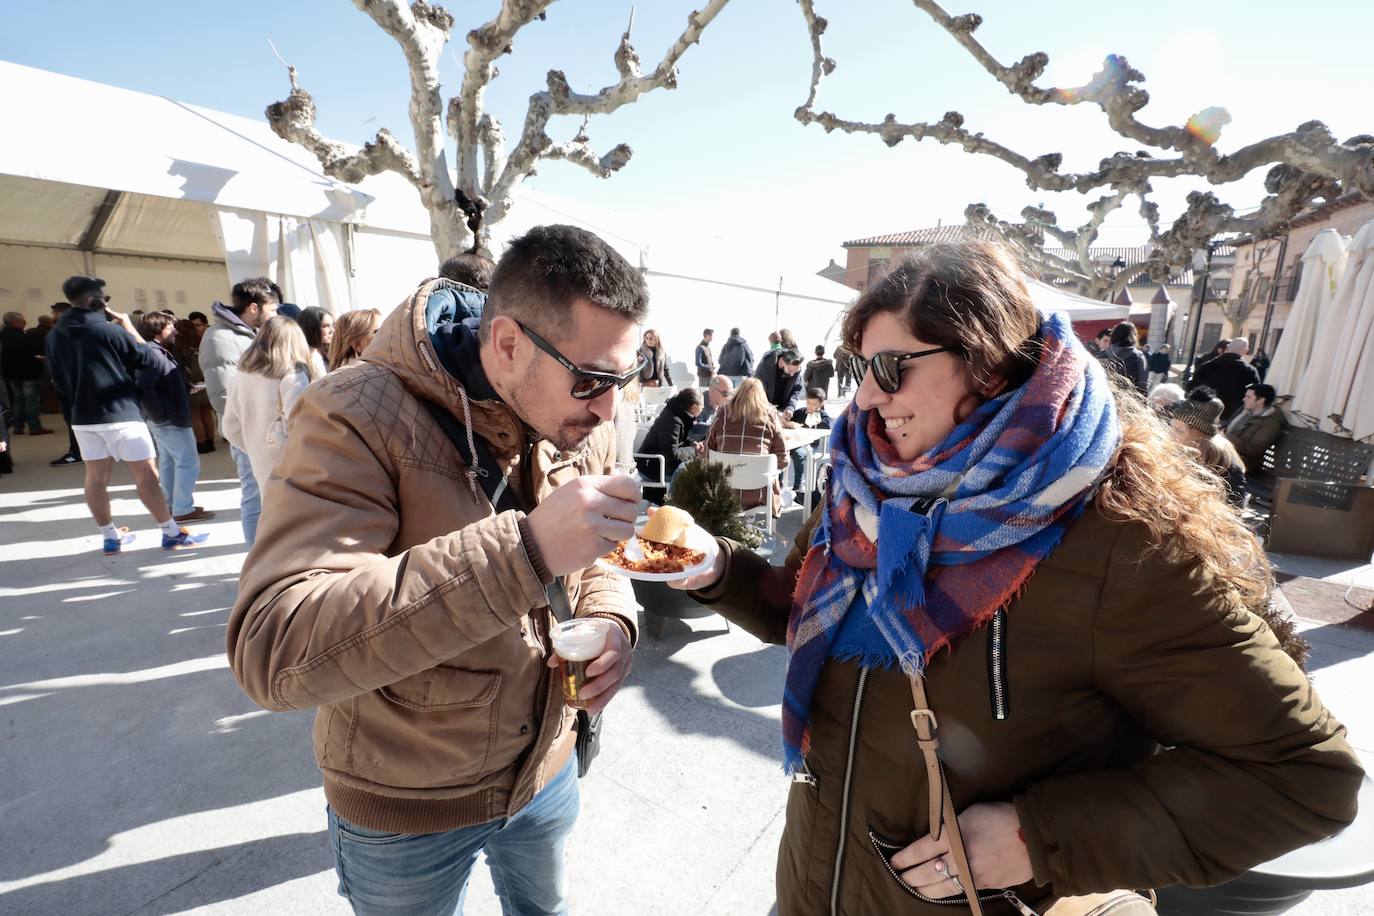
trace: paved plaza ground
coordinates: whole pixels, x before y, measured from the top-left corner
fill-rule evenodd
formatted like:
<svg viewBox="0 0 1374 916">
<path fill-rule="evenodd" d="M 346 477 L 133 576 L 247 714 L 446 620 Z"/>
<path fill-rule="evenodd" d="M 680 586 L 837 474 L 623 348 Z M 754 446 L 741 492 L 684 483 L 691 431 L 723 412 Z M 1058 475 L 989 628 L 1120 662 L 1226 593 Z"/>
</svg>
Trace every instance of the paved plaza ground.
<svg viewBox="0 0 1374 916">
<path fill-rule="evenodd" d="M 204 548 L 170 555 L 159 550 L 156 529 L 137 502 L 126 470 L 115 473 L 115 517 L 138 532 L 138 540 L 121 556 L 105 558 L 81 497 L 82 468 L 47 466 L 66 445 L 61 436 L 15 439 L 17 472 L 0 483 L 0 914 L 343 914 L 349 909 L 336 895 L 319 778 L 310 751 L 310 713 L 272 714 L 257 710 L 231 679 L 224 653 L 224 627 L 244 553 L 237 512 L 237 483 L 226 447 L 206 458 L 197 502 L 219 512 Z M 575 911 L 586 916 L 673 914 L 764 916 L 773 909 L 773 867 L 788 784 L 781 775 L 777 703 L 785 662 L 783 649 L 762 644 L 715 616 L 670 622 L 656 638 L 645 634 L 630 681 L 607 714 L 603 753 L 582 785 L 582 814 L 570 851 Z M 1374 633 L 1342 625 L 1309 624 L 1313 677 L 1370 765 L 1374 765 L 1374 711 L 1368 703 Z M 1292 912 L 1300 916 L 1374 914 L 1373 887 L 1317 893 Z M 1280 558 L 1281 569 L 1374 585 L 1374 570 Z M 485 869 L 478 866 L 467 912 L 480 916 L 499 913 Z"/>
</svg>

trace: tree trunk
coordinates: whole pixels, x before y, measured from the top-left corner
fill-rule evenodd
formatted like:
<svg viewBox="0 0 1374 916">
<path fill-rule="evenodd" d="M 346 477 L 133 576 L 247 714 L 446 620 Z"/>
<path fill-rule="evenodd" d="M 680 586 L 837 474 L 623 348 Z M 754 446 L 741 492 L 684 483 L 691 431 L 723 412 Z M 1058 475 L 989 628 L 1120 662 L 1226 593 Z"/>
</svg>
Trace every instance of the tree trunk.
<svg viewBox="0 0 1374 916">
<path fill-rule="evenodd" d="M 465 213 L 452 200 L 441 206 L 436 206 L 431 200 L 427 209 L 430 219 L 432 240 L 437 257 L 436 268 L 448 259 L 469 249 L 472 244 L 472 233 L 467 229 Z"/>
</svg>

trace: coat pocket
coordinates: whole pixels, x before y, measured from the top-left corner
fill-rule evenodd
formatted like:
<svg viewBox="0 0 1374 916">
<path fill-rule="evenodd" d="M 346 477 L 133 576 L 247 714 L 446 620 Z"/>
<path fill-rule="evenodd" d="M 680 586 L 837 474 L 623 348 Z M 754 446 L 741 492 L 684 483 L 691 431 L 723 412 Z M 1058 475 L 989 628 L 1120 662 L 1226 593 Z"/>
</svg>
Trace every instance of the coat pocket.
<svg viewBox="0 0 1374 916">
<path fill-rule="evenodd" d="M 487 775 L 497 732 L 501 672 L 436 667 L 357 698 L 346 747 L 347 771 L 385 785 L 409 788 L 430 788 L 460 786 L 475 783 Z"/>
</svg>

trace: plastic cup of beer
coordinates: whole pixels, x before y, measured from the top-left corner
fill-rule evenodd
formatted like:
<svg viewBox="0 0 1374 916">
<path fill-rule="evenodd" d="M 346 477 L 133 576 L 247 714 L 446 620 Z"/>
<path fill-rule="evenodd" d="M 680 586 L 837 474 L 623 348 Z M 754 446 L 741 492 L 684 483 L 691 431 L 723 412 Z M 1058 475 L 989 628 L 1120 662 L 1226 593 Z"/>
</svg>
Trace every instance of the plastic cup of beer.
<svg viewBox="0 0 1374 916">
<path fill-rule="evenodd" d="M 551 639 L 554 650 L 559 658 L 559 673 L 565 701 L 568 706 L 584 710 L 587 701 L 581 697 L 581 691 L 587 680 L 586 669 L 590 662 L 602 654 L 611 622 L 597 618 L 579 618 L 556 623 L 551 632 Z"/>
</svg>

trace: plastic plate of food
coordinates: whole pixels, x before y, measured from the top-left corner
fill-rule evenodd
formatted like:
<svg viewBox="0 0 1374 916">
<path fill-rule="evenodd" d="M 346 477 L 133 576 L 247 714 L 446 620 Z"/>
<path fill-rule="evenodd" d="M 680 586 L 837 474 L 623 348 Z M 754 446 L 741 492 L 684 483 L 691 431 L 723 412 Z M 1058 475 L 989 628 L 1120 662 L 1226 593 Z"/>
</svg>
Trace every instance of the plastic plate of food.
<svg viewBox="0 0 1374 916">
<path fill-rule="evenodd" d="M 636 536 L 620 543 L 612 552 L 598 559 L 596 566 L 635 580 L 665 582 L 687 578 L 710 570 L 716 559 L 718 548 L 715 538 L 697 525 L 689 514 L 674 507 L 664 507 L 657 510 Z"/>
</svg>

